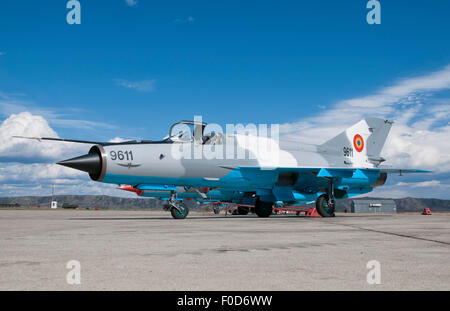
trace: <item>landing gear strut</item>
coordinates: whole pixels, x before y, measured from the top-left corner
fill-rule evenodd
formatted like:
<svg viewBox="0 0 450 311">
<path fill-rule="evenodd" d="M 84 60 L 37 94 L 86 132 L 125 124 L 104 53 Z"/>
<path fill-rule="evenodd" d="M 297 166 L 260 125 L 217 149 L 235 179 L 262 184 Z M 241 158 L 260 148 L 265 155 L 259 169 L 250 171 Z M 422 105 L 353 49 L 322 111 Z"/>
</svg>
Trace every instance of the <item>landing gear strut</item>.
<svg viewBox="0 0 450 311">
<path fill-rule="evenodd" d="M 316 209 L 319 214 L 323 217 L 334 217 L 335 215 L 335 206 L 334 189 L 333 182 L 332 178 L 328 178 L 328 189 L 326 194 L 322 194 L 316 201 Z"/>
<path fill-rule="evenodd" d="M 185 203 L 175 200 L 176 196 L 176 192 L 172 191 L 169 199 L 168 202 L 171 214 L 174 219 L 182 219 L 186 218 L 189 212 L 189 210 Z"/>
</svg>

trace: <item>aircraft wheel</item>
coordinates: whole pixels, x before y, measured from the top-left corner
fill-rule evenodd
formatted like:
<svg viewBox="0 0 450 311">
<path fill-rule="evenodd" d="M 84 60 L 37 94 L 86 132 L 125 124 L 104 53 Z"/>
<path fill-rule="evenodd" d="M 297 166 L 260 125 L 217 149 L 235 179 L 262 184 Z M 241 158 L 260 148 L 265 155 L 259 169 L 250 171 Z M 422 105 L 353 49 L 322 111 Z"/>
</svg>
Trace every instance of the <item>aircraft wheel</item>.
<svg viewBox="0 0 450 311">
<path fill-rule="evenodd" d="M 334 217 L 335 215 L 335 208 L 334 206 L 330 206 L 328 196 L 327 194 L 322 194 L 316 201 L 316 209 L 319 214 L 323 217 Z"/>
<path fill-rule="evenodd" d="M 217 208 L 213 208 L 214 215 L 215 214 L 220 214 L 220 208 L 216 207 Z"/>
<path fill-rule="evenodd" d="M 247 207 L 239 206 L 238 205 L 237 210 L 238 215 L 247 215 L 249 212 L 249 208 Z"/>
<path fill-rule="evenodd" d="M 183 203 L 179 203 L 178 206 L 179 207 L 181 211 L 180 211 L 173 207 L 171 209 L 171 214 L 174 219 L 182 219 L 186 218 L 189 212 L 189 210 L 187 206 Z"/>
<path fill-rule="evenodd" d="M 272 213 L 273 203 L 271 202 L 265 202 L 257 200 L 255 207 L 255 212 L 258 217 L 269 217 Z"/>
</svg>

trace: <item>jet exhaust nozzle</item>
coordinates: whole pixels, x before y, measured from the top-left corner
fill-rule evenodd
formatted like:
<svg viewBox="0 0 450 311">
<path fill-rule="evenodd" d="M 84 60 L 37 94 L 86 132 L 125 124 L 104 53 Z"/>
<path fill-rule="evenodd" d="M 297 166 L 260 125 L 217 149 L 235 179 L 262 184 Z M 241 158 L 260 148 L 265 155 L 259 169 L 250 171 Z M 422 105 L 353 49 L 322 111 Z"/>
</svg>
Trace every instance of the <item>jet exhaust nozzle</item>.
<svg viewBox="0 0 450 311">
<path fill-rule="evenodd" d="M 88 154 L 73 158 L 58 162 L 56 164 L 79 170 L 89 173 L 91 179 L 98 181 L 102 180 L 106 169 L 105 165 L 105 161 L 103 161 L 104 153 L 102 146 L 95 146 L 90 149 Z"/>
</svg>

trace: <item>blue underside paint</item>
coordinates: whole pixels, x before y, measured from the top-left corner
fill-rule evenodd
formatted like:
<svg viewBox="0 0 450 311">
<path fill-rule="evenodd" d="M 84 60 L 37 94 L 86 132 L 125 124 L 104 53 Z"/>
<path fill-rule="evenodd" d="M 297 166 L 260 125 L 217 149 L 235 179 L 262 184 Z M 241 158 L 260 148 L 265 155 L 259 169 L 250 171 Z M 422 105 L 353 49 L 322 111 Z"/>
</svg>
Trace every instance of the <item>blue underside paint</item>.
<svg viewBox="0 0 450 311">
<path fill-rule="evenodd" d="M 177 187 L 166 185 L 153 185 L 143 184 L 136 187 L 136 188 L 141 190 L 145 190 L 162 191 L 177 191 Z"/>
<path fill-rule="evenodd" d="M 297 172 L 299 176 L 295 185 L 289 186 L 277 186 L 278 174 L 286 169 L 263 170 L 259 168 L 237 168 L 218 180 L 210 180 L 202 178 L 175 178 L 106 174 L 102 182 L 117 184 L 130 184 L 142 190 L 163 191 L 146 193 L 142 196 L 151 197 L 168 198 L 169 194 L 165 191 L 176 190 L 176 186 L 206 187 L 221 188 L 215 192 L 211 191 L 210 196 L 211 200 L 238 201 L 242 198 L 245 192 L 255 192 L 262 201 L 307 202 L 314 201 L 326 188 L 328 182 L 326 178 L 330 177 L 334 179 L 335 188 L 345 192 L 345 198 L 373 191 L 370 185 L 374 185 L 381 173 L 377 170 L 343 169 L 307 169 L 299 168 Z M 200 198 L 197 193 L 179 193 L 179 198 Z M 310 173 L 318 173 L 316 175 Z"/>
</svg>

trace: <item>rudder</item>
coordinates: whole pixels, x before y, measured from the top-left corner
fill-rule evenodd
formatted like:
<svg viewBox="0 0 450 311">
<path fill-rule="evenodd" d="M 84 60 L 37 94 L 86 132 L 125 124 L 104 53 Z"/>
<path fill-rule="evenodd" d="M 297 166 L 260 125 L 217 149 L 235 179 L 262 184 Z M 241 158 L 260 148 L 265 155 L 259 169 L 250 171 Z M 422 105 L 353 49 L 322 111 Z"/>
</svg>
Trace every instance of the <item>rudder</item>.
<svg viewBox="0 0 450 311">
<path fill-rule="evenodd" d="M 341 155 L 345 157 L 351 158 L 354 165 L 365 165 L 368 161 L 377 165 L 384 160 L 380 156 L 381 152 L 386 140 L 393 122 L 388 120 L 373 117 L 369 117 L 360 121 L 347 129 L 343 132 L 319 146 L 321 151 L 325 153 Z"/>
</svg>

